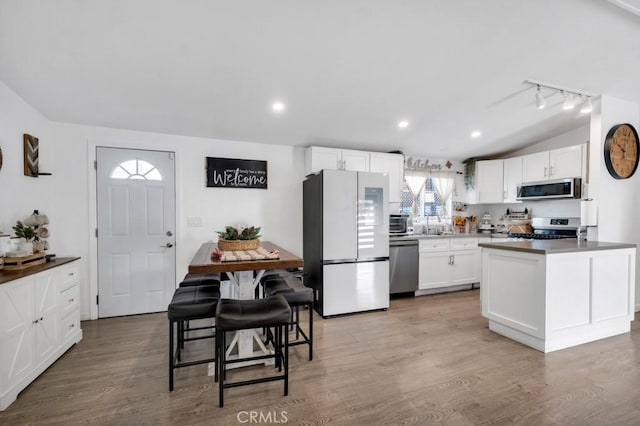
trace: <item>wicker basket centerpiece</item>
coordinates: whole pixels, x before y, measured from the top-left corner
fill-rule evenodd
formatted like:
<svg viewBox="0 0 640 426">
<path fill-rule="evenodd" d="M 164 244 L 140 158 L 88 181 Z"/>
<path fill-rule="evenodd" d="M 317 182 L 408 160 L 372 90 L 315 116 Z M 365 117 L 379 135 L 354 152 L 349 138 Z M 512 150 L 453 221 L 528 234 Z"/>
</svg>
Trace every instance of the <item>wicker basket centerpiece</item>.
<svg viewBox="0 0 640 426">
<path fill-rule="evenodd" d="M 219 239 L 218 240 L 218 248 L 223 251 L 252 250 L 258 249 L 260 244 L 259 239 L 260 227 L 253 227 L 241 228 L 239 229 L 232 226 L 227 226 L 224 232 L 218 232 Z"/>
</svg>

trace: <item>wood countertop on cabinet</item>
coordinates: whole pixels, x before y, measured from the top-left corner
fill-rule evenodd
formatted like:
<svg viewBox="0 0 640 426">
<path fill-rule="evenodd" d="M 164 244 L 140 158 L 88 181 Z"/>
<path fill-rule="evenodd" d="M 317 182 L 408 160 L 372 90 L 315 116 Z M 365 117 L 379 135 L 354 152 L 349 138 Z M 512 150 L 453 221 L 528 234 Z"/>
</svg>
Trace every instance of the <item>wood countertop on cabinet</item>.
<svg viewBox="0 0 640 426">
<path fill-rule="evenodd" d="M 54 268 L 80 259 L 80 257 L 61 257 L 46 263 L 30 267 L 22 270 L 12 271 L 0 270 L 0 285 L 28 276 Z"/>
</svg>

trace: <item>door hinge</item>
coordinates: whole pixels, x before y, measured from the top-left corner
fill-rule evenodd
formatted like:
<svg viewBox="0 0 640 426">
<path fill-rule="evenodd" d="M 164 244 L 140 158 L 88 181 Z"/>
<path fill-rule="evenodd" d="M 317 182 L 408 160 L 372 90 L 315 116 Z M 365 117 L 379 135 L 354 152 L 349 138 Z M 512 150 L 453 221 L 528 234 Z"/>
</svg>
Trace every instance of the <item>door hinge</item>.
<svg viewBox="0 0 640 426">
<path fill-rule="evenodd" d="M 99 295 L 96 295 L 96 305 L 99 305 Z"/>
<path fill-rule="evenodd" d="M 98 235 L 98 228 L 95 228 L 95 236 L 97 239 Z"/>
<path fill-rule="evenodd" d="M 93 165 L 94 165 L 94 169 L 97 170 L 97 160 L 94 160 Z"/>
</svg>

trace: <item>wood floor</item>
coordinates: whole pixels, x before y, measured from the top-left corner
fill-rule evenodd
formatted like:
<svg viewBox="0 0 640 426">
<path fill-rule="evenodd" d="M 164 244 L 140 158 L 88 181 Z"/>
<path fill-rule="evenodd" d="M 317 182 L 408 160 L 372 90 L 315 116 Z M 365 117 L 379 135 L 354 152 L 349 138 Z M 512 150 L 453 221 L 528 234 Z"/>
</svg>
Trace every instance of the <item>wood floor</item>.
<svg viewBox="0 0 640 426">
<path fill-rule="evenodd" d="M 288 424 L 319 425 L 487 425 L 499 424 L 548 425 L 640 425 L 640 327 L 637 316 L 630 333 L 546 355 L 488 331 L 486 320 L 480 316 L 479 290 L 392 300 L 390 310 L 323 320 L 317 317 L 315 360 L 306 360 L 306 346 L 292 347 L 290 395 L 282 396 L 282 381 L 226 390 L 225 408 L 217 407 L 217 387 L 203 365 L 177 370 L 175 392 L 168 393 L 167 352 L 168 326 L 165 313 L 83 322 L 84 338 L 22 393 L 16 402 L 0 415 L 0 425 L 34 424 L 183 425 Z M 272 371 L 265 366 L 247 368 L 230 373 L 230 378 Z"/>
</svg>

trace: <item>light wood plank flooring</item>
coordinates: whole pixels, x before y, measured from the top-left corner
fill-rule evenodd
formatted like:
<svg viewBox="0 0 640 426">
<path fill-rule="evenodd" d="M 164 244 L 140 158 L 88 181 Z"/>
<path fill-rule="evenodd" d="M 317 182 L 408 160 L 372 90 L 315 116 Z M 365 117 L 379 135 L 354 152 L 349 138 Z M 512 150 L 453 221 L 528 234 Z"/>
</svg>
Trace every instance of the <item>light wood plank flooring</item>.
<svg viewBox="0 0 640 426">
<path fill-rule="evenodd" d="M 317 320 L 315 360 L 306 360 L 306 346 L 292 347 L 290 396 L 282 396 L 282 381 L 226 390 L 225 408 L 217 407 L 217 388 L 204 365 L 177 370 L 175 391 L 169 394 L 167 366 L 168 326 L 165 313 L 83 322 L 84 338 L 22 393 L 16 402 L 0 415 L 1 425 L 32 424 L 74 424 L 145 425 L 149 424 L 212 425 L 248 424 L 253 411 L 257 420 L 306 425 L 426 425 L 430 424 L 463 425 L 513 424 L 536 425 L 640 425 L 640 326 L 636 320 L 630 333 L 546 355 L 488 331 L 486 320 L 480 316 L 479 290 L 393 300 L 388 311 Z M 230 373 L 230 378 L 272 371 L 265 366 L 247 368 Z M 199 341 L 200 349 L 210 341 Z"/>
</svg>

